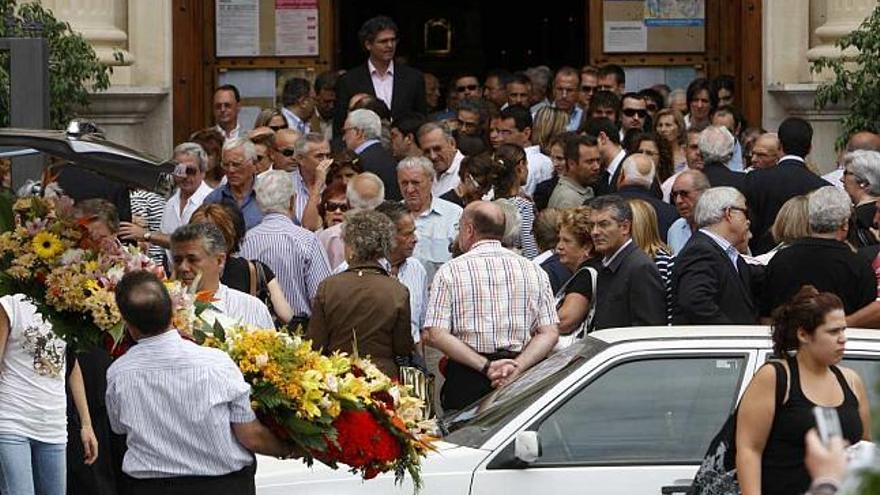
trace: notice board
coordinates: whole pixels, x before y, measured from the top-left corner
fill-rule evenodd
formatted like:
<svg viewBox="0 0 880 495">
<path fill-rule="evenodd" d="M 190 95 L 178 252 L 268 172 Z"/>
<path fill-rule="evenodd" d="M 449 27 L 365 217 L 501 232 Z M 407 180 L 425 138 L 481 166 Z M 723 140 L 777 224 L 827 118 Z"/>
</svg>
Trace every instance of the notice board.
<svg viewBox="0 0 880 495">
<path fill-rule="evenodd" d="M 216 0 L 216 57 L 319 56 L 319 17 L 318 0 Z"/>
<path fill-rule="evenodd" d="M 706 0 L 604 0 L 602 13 L 603 37 L 603 53 L 700 53 L 706 50 Z"/>
</svg>

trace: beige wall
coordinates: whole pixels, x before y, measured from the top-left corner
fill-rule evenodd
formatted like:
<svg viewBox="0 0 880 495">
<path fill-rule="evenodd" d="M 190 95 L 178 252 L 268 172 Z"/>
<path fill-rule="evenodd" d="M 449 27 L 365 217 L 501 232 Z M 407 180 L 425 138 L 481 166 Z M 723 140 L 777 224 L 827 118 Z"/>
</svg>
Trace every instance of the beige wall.
<svg viewBox="0 0 880 495">
<path fill-rule="evenodd" d="M 82 112 L 82 117 L 92 120 L 105 130 L 108 138 L 133 148 L 151 153 L 159 157 L 168 157 L 172 149 L 171 65 L 172 61 L 171 0 L 42 0 L 42 4 L 54 12 L 57 18 L 69 22 L 74 30 L 82 34 L 94 47 L 100 59 L 113 67 L 110 90 L 92 95 L 90 107 Z M 121 64 L 113 57 L 114 53 L 121 53 L 124 59 Z"/>
</svg>

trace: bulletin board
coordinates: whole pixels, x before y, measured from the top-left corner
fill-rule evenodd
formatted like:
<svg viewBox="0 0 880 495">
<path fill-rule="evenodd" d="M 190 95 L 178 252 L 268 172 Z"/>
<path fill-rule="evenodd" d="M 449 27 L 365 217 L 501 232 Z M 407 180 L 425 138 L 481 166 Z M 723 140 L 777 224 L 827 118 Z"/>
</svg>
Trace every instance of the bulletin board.
<svg viewBox="0 0 880 495">
<path fill-rule="evenodd" d="M 703 53 L 706 49 L 706 0 L 602 0 L 602 51 L 607 54 L 638 53 Z"/>
<path fill-rule="evenodd" d="M 319 56 L 319 15 L 318 0 L 215 0 L 216 25 L 216 57 L 282 56 Z"/>
</svg>

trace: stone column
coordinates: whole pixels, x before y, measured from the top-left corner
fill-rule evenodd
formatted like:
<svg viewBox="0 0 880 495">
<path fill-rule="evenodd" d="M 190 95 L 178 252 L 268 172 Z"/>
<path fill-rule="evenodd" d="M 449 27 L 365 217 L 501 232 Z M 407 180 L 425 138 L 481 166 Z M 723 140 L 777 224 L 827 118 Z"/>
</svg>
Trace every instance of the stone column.
<svg viewBox="0 0 880 495">
<path fill-rule="evenodd" d="M 878 4 L 877 0 L 825 0 L 826 22 L 815 29 L 814 34 L 819 39 L 820 43 L 810 49 L 807 53 L 807 59 L 811 62 L 823 57 L 834 58 L 851 57 L 856 54 L 855 49 L 848 49 L 845 54 L 834 44 L 842 37 L 858 29 L 861 24 L 872 12 Z M 816 82 L 828 81 L 834 74 L 824 71 L 818 74 L 812 74 L 812 80 Z"/>
</svg>

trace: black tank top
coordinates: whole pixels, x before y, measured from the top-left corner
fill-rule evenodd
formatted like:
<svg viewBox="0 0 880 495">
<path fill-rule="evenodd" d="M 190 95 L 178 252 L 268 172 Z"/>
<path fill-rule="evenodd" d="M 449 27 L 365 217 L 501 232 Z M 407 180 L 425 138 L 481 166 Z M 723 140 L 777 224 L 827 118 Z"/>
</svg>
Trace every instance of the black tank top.
<svg viewBox="0 0 880 495">
<path fill-rule="evenodd" d="M 817 405 L 805 397 L 801 387 L 797 359 L 788 358 L 791 381 L 788 401 L 781 406 L 777 406 L 772 425 L 762 457 L 762 495 L 802 495 L 809 487 L 811 480 L 804 463 L 805 451 L 805 435 L 808 430 L 815 427 L 815 421 L 812 409 Z M 850 388 L 840 369 L 832 364 L 831 369 L 843 391 L 844 399 L 842 404 L 836 407 L 839 416 L 844 438 L 853 445 L 862 439 L 863 427 L 858 409 L 858 399 Z M 784 372 L 777 367 L 777 373 Z"/>
</svg>

